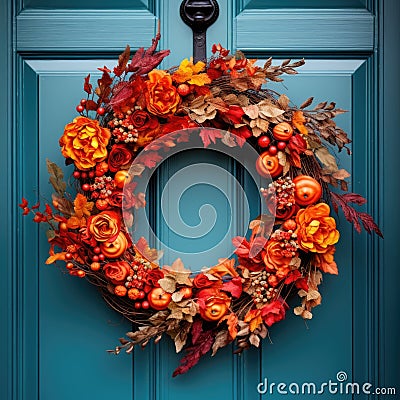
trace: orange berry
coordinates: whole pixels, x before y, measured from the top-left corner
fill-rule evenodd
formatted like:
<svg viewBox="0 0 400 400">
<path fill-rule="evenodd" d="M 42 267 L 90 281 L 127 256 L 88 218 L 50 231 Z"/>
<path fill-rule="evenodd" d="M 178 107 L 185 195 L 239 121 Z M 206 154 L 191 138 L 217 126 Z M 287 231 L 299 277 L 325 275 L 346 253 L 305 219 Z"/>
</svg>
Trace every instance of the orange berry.
<svg viewBox="0 0 400 400">
<path fill-rule="evenodd" d="M 70 269 L 74 268 L 74 264 L 72 262 L 68 262 L 66 265 L 66 268 L 70 270 Z"/>
<path fill-rule="evenodd" d="M 84 272 L 86 271 L 80 270 L 77 271 L 77 276 L 81 278 L 85 277 L 86 273 Z"/>
<path fill-rule="evenodd" d="M 100 270 L 101 266 L 99 262 L 92 262 L 90 267 L 92 271 L 96 271 Z"/>
<path fill-rule="evenodd" d="M 139 294 L 140 292 L 137 288 L 133 288 L 128 290 L 128 296 L 131 300 L 135 300 L 139 298 Z"/>
<path fill-rule="evenodd" d="M 114 289 L 114 293 L 118 296 L 124 297 L 127 293 L 127 288 L 125 286 L 121 285 L 117 285 Z"/>
</svg>

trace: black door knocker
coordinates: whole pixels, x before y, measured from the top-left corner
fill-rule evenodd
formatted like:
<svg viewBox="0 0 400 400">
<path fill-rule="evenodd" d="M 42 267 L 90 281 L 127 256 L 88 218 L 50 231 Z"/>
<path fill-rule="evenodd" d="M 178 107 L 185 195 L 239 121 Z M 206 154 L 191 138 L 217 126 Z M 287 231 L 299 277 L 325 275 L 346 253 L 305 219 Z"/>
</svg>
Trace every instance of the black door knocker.
<svg viewBox="0 0 400 400">
<path fill-rule="evenodd" d="M 217 19 L 219 15 L 219 7 L 216 0 L 185 0 L 181 2 L 180 10 L 180 14 L 183 21 L 192 28 L 193 34 L 193 52 L 194 62 L 206 60 L 206 32 L 209 26 L 211 26 Z"/>
</svg>

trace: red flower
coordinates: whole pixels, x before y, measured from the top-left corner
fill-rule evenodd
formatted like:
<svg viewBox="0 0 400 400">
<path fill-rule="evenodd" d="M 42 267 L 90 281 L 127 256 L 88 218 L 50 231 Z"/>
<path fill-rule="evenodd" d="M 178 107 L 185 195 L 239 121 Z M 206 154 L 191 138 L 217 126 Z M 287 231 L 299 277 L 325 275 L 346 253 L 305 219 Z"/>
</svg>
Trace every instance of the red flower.
<svg viewBox="0 0 400 400">
<path fill-rule="evenodd" d="M 212 280 L 211 280 L 203 273 L 197 274 L 193 281 L 194 286 L 199 289 L 208 288 L 212 286 L 217 282 Z"/>
<path fill-rule="evenodd" d="M 130 270 L 130 266 L 127 262 L 123 261 L 115 261 L 117 262 L 112 262 L 108 263 L 103 267 L 103 271 L 105 275 L 112 283 L 116 284 L 120 284 L 125 281 L 126 278 L 129 274 Z"/>
<path fill-rule="evenodd" d="M 146 282 L 149 285 L 153 287 L 160 287 L 159 283 L 159 280 L 164 278 L 164 272 L 161 270 L 157 268 L 149 271 L 147 275 Z"/>
<path fill-rule="evenodd" d="M 147 111 L 137 110 L 129 117 L 129 121 L 138 132 L 145 131 L 153 131 L 157 129 L 159 124 L 158 119 L 155 117 L 150 115 Z"/>
<path fill-rule="evenodd" d="M 289 307 L 288 307 L 287 303 L 282 300 L 276 300 L 268 304 L 261 309 L 261 315 L 263 319 L 267 326 L 271 326 L 275 323 L 284 319 L 286 311 Z"/>
<path fill-rule="evenodd" d="M 119 170 L 123 167 L 129 165 L 132 159 L 132 154 L 130 150 L 126 146 L 122 144 L 115 144 L 112 148 L 111 153 L 110 151 L 108 162 L 109 170 L 113 172 L 117 172 Z"/>
</svg>

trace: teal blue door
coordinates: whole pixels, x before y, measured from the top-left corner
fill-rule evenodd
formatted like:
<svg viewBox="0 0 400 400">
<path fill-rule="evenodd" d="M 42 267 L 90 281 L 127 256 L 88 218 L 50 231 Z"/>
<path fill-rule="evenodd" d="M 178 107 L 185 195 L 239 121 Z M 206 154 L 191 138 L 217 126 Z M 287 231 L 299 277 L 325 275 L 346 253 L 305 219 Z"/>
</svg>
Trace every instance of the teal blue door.
<svg viewBox="0 0 400 400">
<path fill-rule="evenodd" d="M 8 269 L 3 282 L 1 309 L 6 323 L 2 329 L 2 359 L 6 360 L 0 398 L 31 400 L 129 399 L 142 400 L 220 399 L 251 400 L 265 397 L 256 390 L 261 381 L 295 383 L 313 382 L 317 385 L 335 379 L 338 372 L 346 372 L 349 381 L 385 386 L 395 385 L 394 361 L 399 354 L 394 334 L 384 328 L 397 321 L 393 283 L 398 275 L 390 261 L 398 259 L 398 250 L 392 245 L 400 219 L 383 211 L 399 207 L 394 198 L 375 188 L 390 180 L 389 171 L 395 167 L 397 136 L 387 133 L 395 131 L 397 114 L 379 104 L 377 81 L 391 95 L 392 86 L 383 80 L 383 71 L 378 69 L 378 63 L 385 61 L 381 46 L 391 47 L 393 43 L 383 38 L 383 21 L 396 21 L 396 1 L 388 1 L 386 9 L 375 0 L 265 0 L 219 0 L 220 18 L 208 31 L 208 46 L 221 42 L 224 47 L 243 50 L 250 58 L 307 58 L 299 75 L 271 88 L 286 93 L 298 104 L 313 94 L 317 101 L 332 100 L 350 112 L 339 117 L 338 122 L 353 139 L 353 158 L 340 155 L 340 162 L 353 176 L 352 189 L 370 199 L 367 209 L 382 225 L 387 238 L 384 244 L 375 238 L 355 234 L 340 216 L 342 238 L 336 256 L 340 271 L 339 277 L 326 278 L 322 288 L 323 302 L 308 325 L 293 314 L 271 331 L 271 341 L 240 356 L 234 355 L 232 346 L 212 357 L 206 357 L 188 374 L 174 378 L 170 377 L 179 360 L 172 343 L 150 344 L 144 351 L 136 350 L 133 357 L 123 354 L 116 358 L 106 353 L 131 326 L 106 306 L 97 291 L 83 280 L 67 277 L 59 268 L 44 265 L 48 249 L 44 233 L 28 220 L 1 212 L 5 222 L 10 223 L 9 236 L 3 240 Z M 75 113 L 75 105 L 79 102 L 83 77 L 101 65 L 110 65 L 127 43 L 134 47 L 148 46 L 156 33 L 157 21 L 161 21 L 161 48 L 172 49 L 165 66 L 175 65 L 192 52 L 192 33 L 179 17 L 180 0 L 85 0 L 15 0 L 12 7 L 3 0 L 0 12 L 8 45 L 0 59 L 14 86 L 8 84 L 4 103 L 7 139 L 2 160 L 12 173 L 4 177 L 4 185 L 8 190 L 7 204 L 31 193 L 30 200 L 51 195 L 45 168 L 46 157 L 61 165 L 58 142 L 64 126 Z M 222 169 L 241 182 L 248 196 L 256 195 L 256 189 L 238 172 L 240 168 L 227 156 L 204 150 L 194 150 L 175 156 L 158 170 L 154 200 L 159 199 L 163 188 L 165 202 L 176 205 L 186 226 L 173 230 L 162 217 L 161 201 L 153 211 L 153 229 L 171 249 L 165 256 L 167 264 L 184 248 L 190 253 L 215 246 L 230 225 L 243 230 L 243 219 L 235 207 L 229 208 L 230 183 L 222 180 L 207 181 L 188 175 L 173 178 L 175 174 L 196 162 Z M 215 228 L 188 244 L 184 231 L 206 220 L 214 211 L 217 218 Z M 195 269 L 216 264 L 214 252 L 205 252 L 200 260 L 188 254 L 184 260 Z M 173 185 L 167 185 L 171 179 L 188 182 L 178 197 Z M 391 182 L 391 193 L 400 193 L 398 182 Z M 201 222 L 201 208 L 206 205 L 207 217 Z M 250 217 L 257 216 L 257 207 L 250 207 Z M 393 70 L 387 70 L 391 77 L 398 79 Z M 10 21 L 15 21 L 15 31 L 11 31 Z M 226 252 L 233 251 L 226 242 Z M 267 398 L 280 398 L 277 393 Z"/>
</svg>

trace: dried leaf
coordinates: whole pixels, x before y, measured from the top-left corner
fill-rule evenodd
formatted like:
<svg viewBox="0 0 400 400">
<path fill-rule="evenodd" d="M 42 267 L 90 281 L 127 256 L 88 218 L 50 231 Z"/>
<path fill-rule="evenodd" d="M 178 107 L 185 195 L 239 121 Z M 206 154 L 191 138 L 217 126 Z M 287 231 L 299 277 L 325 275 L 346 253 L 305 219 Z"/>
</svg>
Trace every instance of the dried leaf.
<svg viewBox="0 0 400 400">
<path fill-rule="evenodd" d="M 338 171 L 338 168 L 335 157 L 332 155 L 326 147 L 322 146 L 322 147 L 317 148 L 314 152 L 316 156 L 329 172 L 332 173 Z"/>
<path fill-rule="evenodd" d="M 120 77 L 125 70 L 130 57 L 130 47 L 131 46 L 127 45 L 123 53 L 119 55 L 118 64 L 114 69 L 113 71 L 116 76 Z"/>
<path fill-rule="evenodd" d="M 214 356 L 220 348 L 222 348 L 228 345 L 231 341 L 230 336 L 227 330 L 220 330 L 216 335 L 214 343 L 212 346 L 212 356 Z"/>
<path fill-rule="evenodd" d="M 64 180 L 64 176 L 63 172 L 60 167 L 56 164 L 47 159 L 46 160 L 46 164 L 48 172 L 50 176 L 49 180 L 51 184 L 56 192 L 58 194 L 63 197 L 66 189 L 66 183 Z"/>
<path fill-rule="evenodd" d="M 302 103 L 299 108 L 302 109 L 306 108 L 311 105 L 314 99 L 314 97 L 310 97 Z"/>
<path fill-rule="evenodd" d="M 278 103 L 281 109 L 286 110 L 288 108 L 290 100 L 289 99 L 285 94 L 282 94 L 278 99 Z"/>
</svg>

